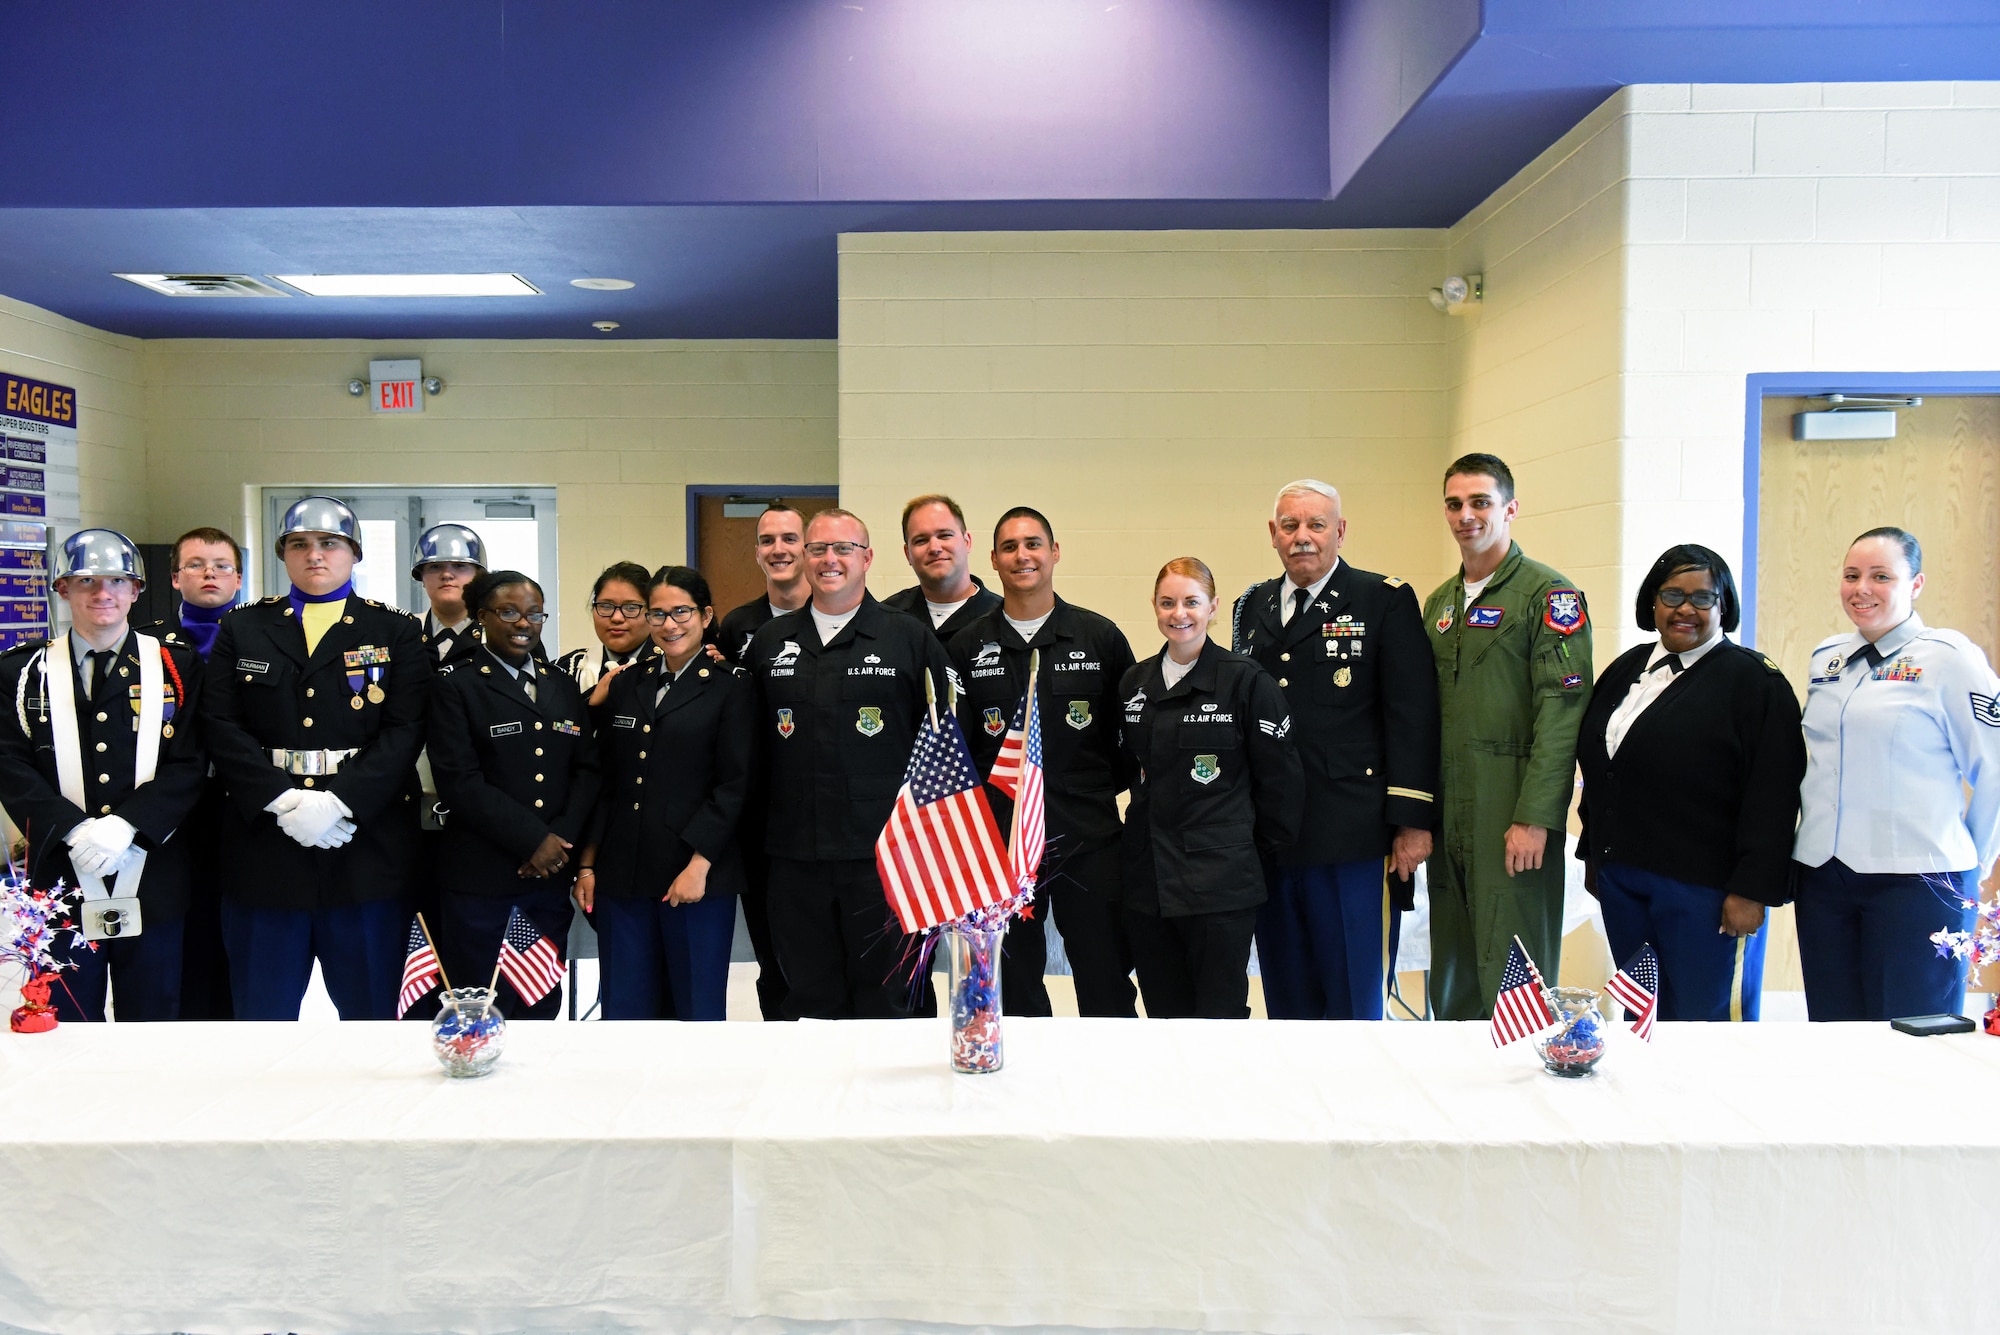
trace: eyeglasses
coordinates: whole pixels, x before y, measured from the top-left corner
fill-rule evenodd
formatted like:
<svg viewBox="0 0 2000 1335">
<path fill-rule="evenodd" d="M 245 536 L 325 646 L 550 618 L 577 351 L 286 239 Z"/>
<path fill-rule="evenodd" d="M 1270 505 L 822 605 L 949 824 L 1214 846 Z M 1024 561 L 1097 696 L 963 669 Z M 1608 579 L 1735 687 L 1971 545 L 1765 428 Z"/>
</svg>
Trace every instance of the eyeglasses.
<svg viewBox="0 0 2000 1335">
<path fill-rule="evenodd" d="M 541 626 L 549 619 L 545 611 L 525 612 L 512 608 L 498 609 L 486 607 L 483 611 L 493 615 L 505 623 L 510 624 L 525 620 L 532 626 Z"/>
<path fill-rule="evenodd" d="M 670 618 L 677 624 L 684 624 L 697 614 L 699 609 L 690 604 L 664 609 L 655 608 L 646 610 L 645 615 L 648 622 L 655 626 L 663 625 Z"/>
<path fill-rule="evenodd" d="M 237 573 L 237 568 L 233 563 L 225 561 L 211 562 L 200 559 L 192 559 L 181 564 L 177 570 L 197 573 L 210 572 L 226 577 Z"/>
<path fill-rule="evenodd" d="M 615 615 L 621 615 L 628 619 L 636 619 L 644 615 L 647 610 L 643 604 L 635 602 L 623 603 L 615 603 L 607 601 L 594 601 L 590 605 L 592 611 L 598 618 L 609 619 Z"/>
<path fill-rule="evenodd" d="M 1667 608 L 1677 608 L 1687 604 L 1699 610 L 1709 610 L 1715 607 L 1720 600 L 1720 594 L 1713 590 L 1699 590 L 1691 592 L 1678 589 L 1664 588 L 1656 591 L 1656 599 Z"/>
<path fill-rule="evenodd" d="M 847 558 L 867 549 L 866 544 L 845 541 L 831 542 L 812 542 L 804 545 L 804 552 L 808 557 L 816 559 L 826 556 L 829 552 L 841 558 Z"/>
</svg>

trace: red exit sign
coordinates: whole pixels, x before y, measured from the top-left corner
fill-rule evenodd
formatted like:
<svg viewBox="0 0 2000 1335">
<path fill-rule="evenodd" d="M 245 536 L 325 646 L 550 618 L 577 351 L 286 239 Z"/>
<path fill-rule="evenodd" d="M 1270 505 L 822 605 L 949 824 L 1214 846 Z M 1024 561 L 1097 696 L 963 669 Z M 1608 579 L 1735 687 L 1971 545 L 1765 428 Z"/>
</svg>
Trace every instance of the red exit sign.
<svg viewBox="0 0 2000 1335">
<path fill-rule="evenodd" d="M 377 413 L 419 413 L 423 411 L 423 398 L 420 387 L 422 376 L 420 359 L 370 361 L 370 408 Z"/>
</svg>

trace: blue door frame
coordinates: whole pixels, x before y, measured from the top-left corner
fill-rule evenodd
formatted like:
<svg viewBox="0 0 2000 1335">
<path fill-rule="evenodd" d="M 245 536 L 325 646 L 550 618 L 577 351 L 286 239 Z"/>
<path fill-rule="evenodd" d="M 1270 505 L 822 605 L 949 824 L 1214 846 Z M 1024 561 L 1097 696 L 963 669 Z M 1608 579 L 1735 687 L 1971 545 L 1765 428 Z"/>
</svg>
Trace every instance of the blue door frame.
<svg viewBox="0 0 2000 1335">
<path fill-rule="evenodd" d="M 1738 582 L 1742 605 L 1739 637 L 1744 645 L 1754 645 L 1758 596 L 1757 584 L 1763 400 L 1770 396 L 1793 397 L 1825 394 L 1951 396 L 2000 395 L 2000 371 L 1934 373 L 1758 373 L 1747 376 L 1743 462 L 1743 501 L 1742 576 Z"/>
</svg>

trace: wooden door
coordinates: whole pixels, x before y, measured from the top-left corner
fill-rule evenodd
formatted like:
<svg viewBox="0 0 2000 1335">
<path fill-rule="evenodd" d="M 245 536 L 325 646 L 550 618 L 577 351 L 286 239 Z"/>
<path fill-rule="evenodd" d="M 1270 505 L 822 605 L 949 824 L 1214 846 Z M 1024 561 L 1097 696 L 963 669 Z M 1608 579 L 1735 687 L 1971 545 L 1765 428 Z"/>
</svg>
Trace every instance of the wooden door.
<svg viewBox="0 0 2000 1335">
<path fill-rule="evenodd" d="M 764 596 L 764 579 L 755 561 L 756 517 L 733 518 L 724 516 L 725 502 L 743 499 L 735 496 L 702 494 L 697 497 L 697 527 L 694 564 L 709 581 L 718 618 L 739 606 Z M 838 497 L 823 495 L 791 495 L 776 487 L 769 492 L 755 492 L 757 500 L 769 499 L 791 506 L 808 518 L 817 511 L 838 506 Z"/>
<path fill-rule="evenodd" d="M 1896 525 L 1914 533 L 1923 546 L 1926 583 L 1916 606 L 1927 624 L 1961 631 L 1996 661 L 2000 656 L 2000 444 L 2000 397 L 1937 397 L 1898 412 L 1898 436 L 1887 441 L 1793 441 L 1792 414 L 1826 406 L 1802 398 L 1771 398 L 1763 401 L 1756 646 L 1779 664 L 1803 701 L 1810 651 L 1825 638 L 1852 630 L 1838 602 L 1839 568 L 1853 537 L 1875 526 Z M 1765 980 L 1767 990 L 1800 989 L 1795 933 L 1789 908 L 1774 915 Z"/>
</svg>

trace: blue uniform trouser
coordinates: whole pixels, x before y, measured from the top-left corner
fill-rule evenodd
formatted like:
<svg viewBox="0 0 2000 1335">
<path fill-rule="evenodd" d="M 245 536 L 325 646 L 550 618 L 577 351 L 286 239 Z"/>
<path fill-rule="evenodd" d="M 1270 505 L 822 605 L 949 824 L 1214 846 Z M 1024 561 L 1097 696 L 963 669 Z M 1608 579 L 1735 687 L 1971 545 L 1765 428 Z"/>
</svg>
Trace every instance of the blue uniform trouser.
<svg viewBox="0 0 2000 1335">
<path fill-rule="evenodd" d="M 108 982 L 112 987 L 118 1022 L 167 1021 L 178 1018 L 184 942 L 183 917 L 144 919 L 140 936 L 86 943 L 78 933 L 68 931 L 58 935 L 53 953 L 75 965 L 59 972 L 51 982 L 50 1003 L 62 1022 L 102 1022 L 105 1018 Z"/>
<path fill-rule="evenodd" d="M 574 912 L 567 890 L 542 882 L 524 880 L 514 893 L 504 896 L 473 895 L 447 890 L 440 891 L 438 945 L 446 971 L 457 987 L 484 986 L 492 978 L 512 909 L 518 907 L 535 930 L 554 944 L 560 958 L 567 963 L 568 933 Z M 532 1005 L 522 998 L 504 973 L 499 975 L 497 1004 L 502 1015 L 511 1019 L 556 1019 L 561 1006 L 562 988 L 554 987 Z"/>
<path fill-rule="evenodd" d="M 736 917 L 736 897 L 726 894 L 709 894 L 694 903 L 675 906 L 648 898 L 622 899 L 599 896 L 593 906 L 600 961 L 600 993 L 605 1020 L 646 1019 L 724 1021 L 730 956 Z"/>
<path fill-rule="evenodd" d="M 1338 863 L 1268 868 L 1268 898 L 1258 911 L 1256 938 L 1266 1010 L 1271 1019 L 1381 1019 L 1383 1014 L 1384 862 L 1379 858 Z"/>
<path fill-rule="evenodd" d="M 1971 930 L 1975 911 L 1963 903 L 1979 899 L 1977 871 L 1927 874 L 1858 874 L 1835 858 L 1820 867 L 1799 866 L 1796 890 L 1796 920 L 1809 1019 L 1816 1021 L 1880 1020 L 1909 1016 L 1957 1012 L 1964 1002 L 1968 962 L 1941 955 L 1929 936 L 1940 929 Z"/>
<path fill-rule="evenodd" d="M 1601 864 L 1596 871 L 1597 894 L 1614 963 L 1620 968 L 1648 942 L 1653 946 L 1660 965 L 1658 1019 L 1681 1021 L 1756 1021 L 1759 1017 L 1768 924 L 1746 938 L 1719 933 L 1725 891 L 1677 880 L 1624 864 Z"/>
<path fill-rule="evenodd" d="M 317 958 L 326 990 L 343 1020 L 393 1020 L 412 916 L 404 901 L 395 898 L 310 911 L 249 908 L 226 898 L 222 906 L 222 930 L 230 964 L 232 995 L 237 1020 L 296 1020 Z"/>
</svg>

